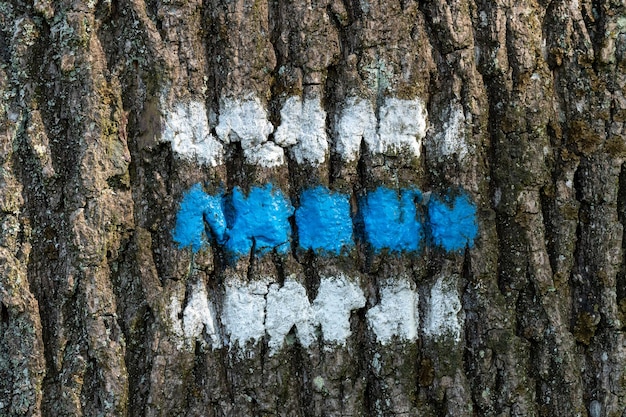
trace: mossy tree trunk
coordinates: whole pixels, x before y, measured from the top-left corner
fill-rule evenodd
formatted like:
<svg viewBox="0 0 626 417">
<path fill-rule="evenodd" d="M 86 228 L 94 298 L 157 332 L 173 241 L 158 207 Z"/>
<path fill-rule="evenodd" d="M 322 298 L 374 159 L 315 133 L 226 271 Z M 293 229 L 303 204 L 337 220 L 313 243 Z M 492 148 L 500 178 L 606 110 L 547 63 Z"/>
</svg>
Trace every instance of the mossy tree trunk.
<svg viewBox="0 0 626 417">
<path fill-rule="evenodd" d="M 0 416 L 91 416 L 414 415 L 425 416 L 622 416 L 626 411 L 626 267 L 623 234 L 626 211 L 626 4 L 617 0 L 579 1 L 249 0 L 11 0 L 0 4 Z M 425 243 L 415 254 L 372 250 L 357 220 L 354 231 L 356 246 L 348 254 L 329 256 L 293 246 L 284 254 L 259 252 L 230 261 L 215 239 L 196 253 L 175 243 L 172 232 L 184 193 L 199 182 L 208 194 L 273 184 L 297 207 L 302 191 L 317 184 L 351 196 L 351 209 L 358 211 L 358 198 L 380 186 L 397 189 L 417 188 L 434 196 L 460 189 L 477 207 L 478 236 L 462 250 L 450 251 Z M 317 301 L 339 286 L 357 291 L 351 301 L 348 336 L 340 343 L 329 343 L 325 333 L 305 346 L 302 327 L 292 328 L 276 349 L 270 342 L 270 303 L 286 288 L 304 288 L 320 324 L 334 307 Z M 373 323 L 389 294 L 415 295 L 415 328 L 384 340 Z M 238 339 L 233 324 L 233 308 L 254 308 L 258 300 L 263 336 Z M 350 155 L 341 122 L 354 103 L 357 145 Z M 387 126 L 383 118 L 405 105 L 413 112 L 405 127 Z M 319 123 L 317 148 L 305 148 L 309 135 L 292 131 Z M 385 131 L 393 142 L 405 132 L 417 148 L 385 147 Z M 250 300 L 234 306 L 225 302 L 244 288 Z M 300 119 L 287 123 L 294 102 Z M 207 313 L 215 315 L 215 329 L 210 328 Z M 376 117 L 370 126 L 365 114 L 371 110 Z M 185 128 L 194 140 L 184 143 Z"/>
</svg>

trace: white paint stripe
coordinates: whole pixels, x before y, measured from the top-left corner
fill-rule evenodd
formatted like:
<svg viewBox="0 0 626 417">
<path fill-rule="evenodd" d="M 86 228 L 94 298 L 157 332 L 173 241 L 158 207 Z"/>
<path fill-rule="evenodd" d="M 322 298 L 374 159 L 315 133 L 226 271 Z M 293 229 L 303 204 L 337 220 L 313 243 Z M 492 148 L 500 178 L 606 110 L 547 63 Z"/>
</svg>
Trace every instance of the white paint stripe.
<svg viewBox="0 0 626 417">
<path fill-rule="evenodd" d="M 380 303 L 372 308 L 367 313 L 368 322 L 376 337 L 378 342 L 385 345 L 391 342 L 394 336 L 403 341 L 414 341 L 417 339 L 419 322 L 419 311 L 418 307 L 419 295 L 407 280 L 393 280 L 383 285 L 380 290 L 381 298 Z"/>
<path fill-rule="evenodd" d="M 231 347 L 237 342 L 241 348 L 245 348 L 248 342 L 255 342 L 265 335 L 265 297 L 268 292 L 268 283 L 263 281 L 243 282 L 238 279 L 233 279 L 225 284 L 225 295 L 223 308 L 222 321 L 226 334 L 229 338 Z"/>
<path fill-rule="evenodd" d="M 315 321 L 321 325 L 323 334 L 324 341 L 340 345 L 344 345 L 347 339 L 351 335 L 350 326 L 350 317 L 353 310 L 364 307 L 366 301 L 363 293 L 358 284 L 350 280 L 346 276 L 340 275 L 336 277 L 322 278 L 320 284 L 317 297 L 313 303 L 313 309 Z"/>
<path fill-rule="evenodd" d="M 377 143 L 376 118 L 372 105 L 369 101 L 358 97 L 349 97 L 341 108 L 335 120 L 335 131 L 334 150 L 347 162 L 351 162 L 359 158 L 361 143 L 364 137 L 367 143 Z"/>
<path fill-rule="evenodd" d="M 268 140 L 267 142 L 251 146 L 251 147 L 243 149 L 246 162 L 251 165 L 256 165 L 268 168 L 280 166 L 285 164 L 284 150 L 274 143 Z"/>
<path fill-rule="evenodd" d="M 372 105 L 368 100 L 357 97 L 347 97 L 345 104 L 341 108 L 335 122 L 334 150 L 347 162 L 355 161 L 358 157 L 362 139 L 365 140 L 369 150 L 373 153 L 386 154 L 406 150 L 417 157 L 421 154 L 422 141 L 426 134 L 427 122 L 427 111 L 421 99 L 404 100 L 395 98 L 386 98 L 379 111 L 378 124 Z"/>
<path fill-rule="evenodd" d="M 243 351 L 267 335 L 270 355 L 274 355 L 282 348 L 287 334 L 295 325 L 297 338 L 304 348 L 308 348 L 317 343 L 319 328 L 325 348 L 344 345 L 351 335 L 350 318 L 354 311 L 365 306 L 366 300 L 358 282 L 343 275 L 321 278 L 317 298 L 310 304 L 305 288 L 292 277 L 288 277 L 282 286 L 269 280 L 248 282 L 237 278 L 227 279 L 221 319 L 226 344 L 232 348 L 238 345 Z M 366 315 L 367 321 L 378 343 L 385 345 L 396 341 L 417 341 L 420 318 L 418 305 L 419 296 L 412 283 L 404 279 L 393 279 L 382 285 L 380 303 L 370 308 Z M 181 338 L 180 349 L 192 347 L 197 340 L 203 341 L 205 331 L 214 349 L 222 346 L 213 305 L 208 299 L 205 285 L 201 282 L 194 285 L 188 302 L 183 312 L 182 326 L 179 317 L 181 307 L 179 297 L 171 297 L 170 312 L 174 333 Z M 461 341 L 462 321 L 461 303 L 454 282 L 441 276 L 432 287 L 423 325 L 424 336 L 432 338 L 451 338 L 456 342 Z"/>
<path fill-rule="evenodd" d="M 369 139 L 372 136 L 364 136 L 371 151 L 384 154 L 391 151 L 395 152 L 405 149 L 409 150 L 414 156 L 419 157 L 421 153 L 421 145 L 426 133 L 427 123 L 427 111 L 422 101 L 418 98 L 410 100 L 406 100 L 394 98 L 386 98 L 384 103 L 381 107 L 379 113 L 379 124 L 378 135 L 375 140 Z"/>
<path fill-rule="evenodd" d="M 292 96 L 286 100 L 281 109 L 281 123 L 274 136 L 276 143 L 282 146 L 292 146 L 292 153 L 298 164 L 304 164 L 319 165 L 325 161 L 328 150 L 328 138 L 326 132 L 326 112 L 322 109 L 320 99 L 312 98 L 303 100 L 298 96 Z"/>
<path fill-rule="evenodd" d="M 274 167 L 284 164 L 284 150 L 268 140 L 268 136 L 274 131 L 273 125 L 269 122 L 267 112 L 257 97 L 251 97 L 243 100 L 231 99 L 223 99 L 220 103 L 219 122 L 216 128 L 217 136 L 225 143 L 240 142 L 247 162 L 267 167 Z"/>
<path fill-rule="evenodd" d="M 202 164 L 213 166 L 217 166 L 223 162 L 223 146 L 210 132 L 207 116 L 206 108 L 203 102 L 196 101 L 191 101 L 187 103 L 179 103 L 172 109 L 165 112 L 166 114 L 162 133 L 161 140 L 166 142 L 170 142 L 174 152 L 186 158 L 195 159 Z"/>
<path fill-rule="evenodd" d="M 441 155 L 448 156 L 456 154 L 459 160 L 464 159 L 468 152 L 467 145 L 465 138 L 465 123 L 466 121 L 462 106 L 458 103 L 452 103 L 448 109 L 443 113 L 443 123 L 442 130 L 436 133 L 433 137 L 434 150 Z"/>
<path fill-rule="evenodd" d="M 314 332 L 313 314 L 305 288 L 291 278 L 287 278 L 282 287 L 275 283 L 270 286 L 267 298 L 267 312 L 265 325 L 269 340 L 270 354 L 274 354 L 282 347 L 284 338 L 295 324 L 297 335 L 300 342 L 304 347 L 308 347 L 315 341 Z"/>
<path fill-rule="evenodd" d="M 431 289 L 428 307 L 425 315 L 424 330 L 424 334 L 429 337 L 434 338 L 452 337 L 456 343 L 461 340 L 462 322 L 462 306 L 456 286 L 456 279 L 447 278 L 441 275 Z"/>
<path fill-rule="evenodd" d="M 188 342 L 200 341 L 204 344 L 203 331 L 210 337 L 213 348 L 219 348 L 222 344 L 217 329 L 215 309 L 213 305 L 208 299 L 207 289 L 204 283 L 201 279 L 193 287 L 189 301 L 183 312 L 183 329 L 185 337 Z"/>
<path fill-rule="evenodd" d="M 223 143 L 240 142 L 247 162 L 251 164 L 267 167 L 285 165 L 284 148 L 290 147 L 293 156 L 298 164 L 320 165 L 325 161 L 328 153 L 328 137 L 326 131 L 326 115 L 319 97 L 303 99 L 298 96 L 289 97 L 284 103 L 281 112 L 281 123 L 276 130 L 273 143 L 268 137 L 275 129 L 268 119 L 268 112 L 257 97 L 250 96 L 243 99 L 226 98 L 220 101 L 219 122 L 215 128 L 219 140 L 211 134 L 204 102 L 192 101 L 175 105 L 173 109 L 166 109 L 161 141 L 171 142 L 174 151 L 184 157 L 197 159 L 200 163 L 215 166 L 223 163 L 224 150 Z M 419 98 L 408 100 L 387 97 L 380 109 L 377 120 L 372 105 L 368 100 L 349 96 L 336 117 L 334 136 L 334 150 L 345 160 L 349 162 L 358 159 L 361 142 L 363 139 L 372 153 L 395 153 L 405 149 L 418 158 L 421 153 L 421 144 L 426 132 L 427 113 L 423 103 Z M 446 133 L 442 140 L 446 143 L 457 137 L 460 124 L 457 111 L 450 116 Z"/>
<path fill-rule="evenodd" d="M 245 347 L 247 343 L 258 341 L 267 331 L 271 355 L 282 347 L 285 337 L 295 324 L 300 343 L 305 347 L 311 346 L 316 340 L 315 326 L 321 326 L 324 342 L 334 345 L 343 345 L 351 334 L 350 327 L 350 316 L 352 311 L 365 305 L 365 298 L 359 286 L 341 274 L 337 277 L 327 277 L 321 279 L 318 295 L 312 305 L 309 303 L 305 288 L 291 278 L 287 279 L 282 287 L 275 283 L 257 282 L 245 283 L 239 280 L 233 280 L 226 284 L 226 291 L 222 321 L 226 333 L 229 337 L 231 346 L 238 342 L 240 347 Z"/>
</svg>

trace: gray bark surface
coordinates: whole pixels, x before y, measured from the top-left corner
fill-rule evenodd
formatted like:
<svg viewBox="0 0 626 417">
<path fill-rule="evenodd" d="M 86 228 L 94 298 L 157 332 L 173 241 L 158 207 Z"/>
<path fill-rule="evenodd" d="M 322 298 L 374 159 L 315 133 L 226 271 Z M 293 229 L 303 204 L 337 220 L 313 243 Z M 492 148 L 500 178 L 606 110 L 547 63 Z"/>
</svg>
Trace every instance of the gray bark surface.
<svg viewBox="0 0 626 417">
<path fill-rule="evenodd" d="M 626 3 L 617 0 L 569 1 L 257 0 L 64 0 L 0 1 L 0 416 L 592 416 L 626 416 L 626 267 L 623 235 L 626 218 Z M 412 185 L 435 193 L 462 187 L 477 205 L 480 235 L 474 246 L 456 254 L 428 248 L 418 255 L 375 255 L 360 246 L 348 257 L 332 258 L 293 252 L 280 261 L 271 256 L 251 257 L 227 266 L 215 252 L 180 250 L 171 238 L 182 193 L 198 182 L 242 188 L 273 182 L 294 199 L 302 188 L 318 183 L 349 193 L 384 185 L 396 188 Z M 214 128 L 221 98 L 254 95 L 270 110 L 270 120 L 277 126 L 285 96 L 322 96 L 331 138 L 333 118 L 343 97 L 357 95 L 379 103 L 384 97 L 424 98 L 430 123 L 419 159 L 401 154 L 389 157 L 363 152 L 358 161 L 345 162 L 334 154 L 318 167 L 298 164 L 290 157 L 284 166 L 269 169 L 247 164 L 237 143 L 226 145 L 226 163 L 213 168 L 179 157 L 162 141 L 163 105 L 203 96 Z M 304 350 L 297 342 L 270 356 L 265 338 L 247 348 L 213 348 L 201 341 L 182 348 L 168 309 L 173 298 L 184 305 L 195 282 L 205 281 L 210 298 L 220 305 L 226 275 L 246 278 L 298 276 L 313 298 L 322 274 L 358 276 L 368 303 L 351 317 L 352 337 L 331 352 L 321 343 Z M 461 296 L 463 324 L 461 342 L 420 336 L 416 342 L 376 343 L 364 313 L 378 301 L 380 281 L 408 276 L 425 301 L 437 277 L 449 277 Z M 452 102 L 464 111 L 468 156 L 438 154 L 434 144 Z"/>
</svg>

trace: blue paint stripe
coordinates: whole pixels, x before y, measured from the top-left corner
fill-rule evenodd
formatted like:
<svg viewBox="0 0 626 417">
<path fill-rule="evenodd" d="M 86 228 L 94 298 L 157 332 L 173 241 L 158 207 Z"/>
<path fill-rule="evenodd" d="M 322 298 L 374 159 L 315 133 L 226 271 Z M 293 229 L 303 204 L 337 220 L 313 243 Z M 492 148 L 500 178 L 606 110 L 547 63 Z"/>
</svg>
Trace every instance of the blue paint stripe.
<svg viewBox="0 0 626 417">
<path fill-rule="evenodd" d="M 434 243 L 449 252 L 462 250 L 467 246 L 472 247 L 478 234 L 478 226 L 476 220 L 476 208 L 467 195 L 461 195 L 454 198 L 451 204 L 446 204 L 443 200 L 433 197 L 429 200 L 428 207 L 430 231 Z"/>
<path fill-rule="evenodd" d="M 180 248 L 191 247 L 194 252 L 200 251 L 201 247 L 208 243 L 206 239 L 206 231 L 205 220 L 211 231 L 215 236 L 218 243 L 223 243 L 226 230 L 226 222 L 222 205 L 222 195 L 214 196 L 207 195 L 202 189 L 201 184 L 195 184 L 185 193 L 184 193 L 177 216 L 175 228 L 173 232 L 173 240 L 178 243 Z"/>
<path fill-rule="evenodd" d="M 275 249 L 280 253 L 288 252 L 291 235 L 291 229 L 289 218 L 295 210 L 280 190 L 274 188 L 270 183 L 264 187 L 253 187 L 248 196 L 245 196 L 239 187 L 235 187 L 230 198 L 230 205 L 232 209 L 232 215 L 228 216 L 230 221 L 228 225 L 226 247 L 228 251 L 238 255 L 249 254 L 254 244 L 255 249 L 263 253 Z"/>
<path fill-rule="evenodd" d="M 249 254 L 252 249 L 261 253 L 274 250 L 284 254 L 290 249 L 291 231 L 289 219 L 294 213 L 294 209 L 283 193 L 269 184 L 262 187 L 253 187 L 246 196 L 238 186 L 228 195 L 207 195 L 197 183 L 185 193 L 179 207 L 173 238 L 180 248 L 189 247 L 195 252 L 208 245 L 207 233 L 211 233 L 218 244 L 237 257 Z M 427 218 L 421 219 L 418 209 L 422 196 L 420 191 L 414 188 L 396 190 L 380 187 L 359 199 L 359 213 L 363 222 L 364 239 L 376 253 L 386 250 L 392 253 L 411 253 L 421 250 L 426 232 L 430 237 L 429 242 L 449 252 L 455 252 L 472 246 L 478 235 L 477 215 L 476 208 L 466 194 L 441 199 L 433 195 L 426 206 Z M 329 191 L 326 187 L 319 186 L 303 191 L 300 197 L 300 205 L 295 212 L 295 221 L 298 232 L 298 244 L 301 248 L 315 251 L 320 254 L 339 255 L 354 248 L 354 238 L 349 195 Z"/>
<path fill-rule="evenodd" d="M 410 189 L 404 189 L 399 192 L 384 187 L 380 187 L 367 195 L 361 200 L 361 211 L 364 224 L 365 238 L 376 252 L 386 249 L 393 253 L 408 252 L 414 252 L 420 250 L 420 243 L 423 237 L 422 226 L 417 214 L 416 201 L 421 195 L 418 190 Z"/>
<path fill-rule="evenodd" d="M 325 252 L 339 254 L 343 249 L 348 250 L 354 246 L 353 238 L 352 221 L 350 214 L 349 196 L 344 194 L 330 192 L 327 188 L 320 186 L 315 188 L 303 191 L 300 197 L 300 206 L 296 211 L 295 218 L 298 232 L 299 246 L 305 249 L 310 249 L 321 253 Z"/>
</svg>

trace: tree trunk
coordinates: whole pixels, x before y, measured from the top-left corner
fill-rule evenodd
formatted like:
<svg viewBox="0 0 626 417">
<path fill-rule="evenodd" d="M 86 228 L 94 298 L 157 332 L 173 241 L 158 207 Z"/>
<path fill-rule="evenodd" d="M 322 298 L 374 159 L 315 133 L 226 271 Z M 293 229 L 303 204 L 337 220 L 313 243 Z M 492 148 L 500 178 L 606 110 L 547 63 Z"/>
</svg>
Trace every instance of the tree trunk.
<svg viewBox="0 0 626 417">
<path fill-rule="evenodd" d="M 0 416 L 394 416 L 626 416 L 626 275 L 622 224 L 626 221 L 626 96 L 626 5 L 623 1 L 349 0 L 283 1 L 209 0 L 0 1 Z"/>
</svg>

